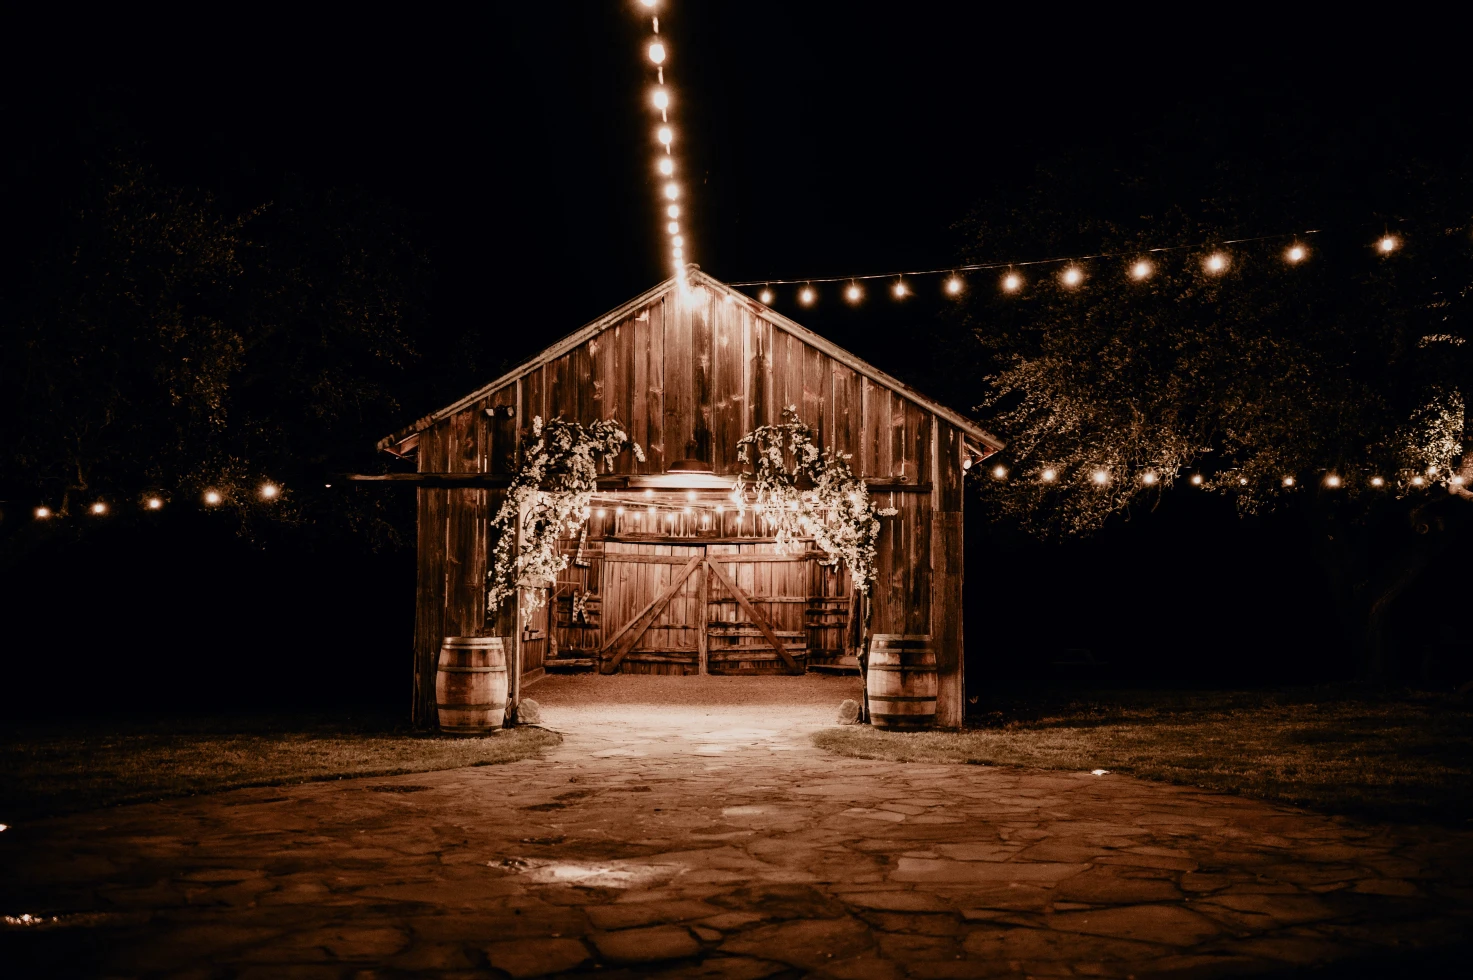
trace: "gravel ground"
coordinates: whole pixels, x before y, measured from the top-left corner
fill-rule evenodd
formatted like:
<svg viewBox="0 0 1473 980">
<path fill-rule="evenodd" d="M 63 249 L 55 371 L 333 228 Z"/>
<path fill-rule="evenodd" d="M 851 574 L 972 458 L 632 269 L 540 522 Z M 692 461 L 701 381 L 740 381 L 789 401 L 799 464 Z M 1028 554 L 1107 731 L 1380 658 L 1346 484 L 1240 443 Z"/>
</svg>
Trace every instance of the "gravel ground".
<svg viewBox="0 0 1473 980">
<path fill-rule="evenodd" d="M 715 708 L 758 706 L 819 708 L 829 709 L 836 714 L 840 703 L 847 698 L 858 698 L 861 689 L 858 676 L 828 676 L 824 675 L 735 677 L 729 676 L 680 676 L 619 674 L 611 675 L 583 674 L 579 675 L 553 675 L 524 690 L 524 695 L 546 706 L 573 707 L 608 705 L 675 706 L 686 707 L 707 706 Z"/>
</svg>

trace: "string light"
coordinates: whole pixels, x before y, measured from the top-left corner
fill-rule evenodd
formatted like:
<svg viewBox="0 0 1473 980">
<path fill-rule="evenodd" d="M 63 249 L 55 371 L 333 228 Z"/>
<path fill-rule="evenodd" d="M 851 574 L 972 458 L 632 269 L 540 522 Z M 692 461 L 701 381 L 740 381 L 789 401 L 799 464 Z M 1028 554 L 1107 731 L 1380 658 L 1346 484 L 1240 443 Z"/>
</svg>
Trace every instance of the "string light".
<svg viewBox="0 0 1473 980">
<path fill-rule="evenodd" d="M 644 492 L 644 496 L 647 498 L 651 498 L 655 495 L 653 489 L 646 489 Z"/>
<path fill-rule="evenodd" d="M 1053 482 L 1056 478 L 1056 470 L 1049 468 L 1042 471 L 1041 477 L 1044 482 Z"/>
<path fill-rule="evenodd" d="M 898 280 L 894 285 L 892 291 L 894 296 L 898 299 L 904 299 L 909 293 L 909 289 L 903 280 Z"/>
<path fill-rule="evenodd" d="M 652 97 L 652 101 L 655 107 L 663 111 L 667 110 L 670 103 L 669 96 L 667 90 L 663 88 L 656 88 Z"/>
<path fill-rule="evenodd" d="M 1021 289 L 1023 282 L 1022 277 L 1014 272 L 1009 272 L 1002 280 L 1002 288 L 1005 292 L 1014 293 Z"/>
<path fill-rule="evenodd" d="M 1424 485 L 1425 481 L 1422 476 L 1414 476 L 1410 481 L 1412 485 L 1420 487 Z"/>
<path fill-rule="evenodd" d="M 650 44 L 648 48 L 648 55 L 651 61 L 657 65 L 662 65 L 666 56 L 666 52 L 662 43 L 655 41 Z"/>
<path fill-rule="evenodd" d="M 1190 483 L 1194 486 L 1201 486 L 1204 481 L 1204 477 L 1200 474 L 1193 474 L 1190 478 Z"/>
<path fill-rule="evenodd" d="M 1131 277 L 1139 281 L 1148 278 L 1153 270 L 1152 264 L 1144 258 L 1136 262 L 1131 266 L 1130 271 Z"/>
<path fill-rule="evenodd" d="M 275 498 L 279 492 L 279 488 L 275 485 L 269 482 L 260 487 L 260 495 L 263 499 L 270 500 Z"/>
<path fill-rule="evenodd" d="M 1325 485 L 1331 488 L 1338 488 L 1341 484 L 1341 479 L 1338 475 L 1330 474 L 1325 477 Z"/>
<path fill-rule="evenodd" d="M 622 516 L 624 513 L 624 508 L 622 505 L 615 508 L 615 516 Z"/>
<path fill-rule="evenodd" d="M 959 295 L 962 291 L 963 287 L 963 282 L 959 277 L 954 274 L 945 282 L 945 290 L 948 295 L 955 296 Z"/>
<path fill-rule="evenodd" d="M 105 514 L 107 511 L 107 505 L 103 502 L 99 501 L 92 504 L 89 511 L 94 515 L 100 516 Z"/>
<path fill-rule="evenodd" d="M 724 514 L 724 506 L 720 504 L 717 504 L 714 509 L 715 513 L 718 515 Z"/>
<path fill-rule="evenodd" d="M 1378 488 L 1383 486 L 1385 482 L 1383 477 L 1377 476 L 1373 476 L 1369 481 L 1372 486 Z"/>
<path fill-rule="evenodd" d="M 35 507 L 34 514 L 35 518 L 39 520 L 44 520 L 49 519 L 52 515 L 52 511 L 47 507 L 43 506 Z"/>
<path fill-rule="evenodd" d="M 1108 474 L 1103 470 L 1097 470 L 1092 473 L 1091 478 L 1095 484 L 1102 486 L 1108 482 Z"/>
<path fill-rule="evenodd" d="M 1291 263 L 1298 263 L 1307 257 L 1307 251 L 1305 247 L 1296 243 L 1288 248 L 1285 254 L 1285 259 Z"/>
<path fill-rule="evenodd" d="M 680 213 L 680 209 L 678 205 L 672 204 L 666 207 L 666 216 L 673 219 L 679 217 Z M 672 245 L 679 246 L 683 244 L 683 239 L 678 234 L 672 242 Z"/>
<path fill-rule="evenodd" d="M 668 156 L 660 159 L 656 166 L 659 173 L 665 176 L 669 176 L 673 175 L 674 169 L 674 164 L 672 159 Z"/>
<path fill-rule="evenodd" d="M 1240 477 L 1238 483 L 1242 485 L 1246 486 L 1249 482 L 1246 477 Z"/>
<path fill-rule="evenodd" d="M 1002 480 L 1006 478 L 1008 474 L 1007 469 L 1001 465 L 996 465 L 991 472 L 994 479 Z"/>
<path fill-rule="evenodd" d="M 1387 234 L 1380 239 L 1377 244 L 1378 250 L 1383 254 L 1388 254 L 1396 250 L 1399 245 L 1399 240 L 1394 236 Z"/>
<path fill-rule="evenodd" d="M 845 292 L 846 299 L 852 303 L 857 303 L 863 298 L 863 292 L 857 283 L 851 282 Z"/>
<path fill-rule="evenodd" d="M 217 505 L 222 502 L 222 497 L 220 493 L 214 490 L 207 490 L 203 497 L 205 504 L 212 506 Z"/>
<path fill-rule="evenodd" d="M 145 503 L 146 508 L 150 510 L 157 510 L 161 509 L 163 502 L 161 498 L 155 496 L 147 499 Z"/>
<path fill-rule="evenodd" d="M 1218 274 L 1226 270 L 1228 266 L 1228 258 L 1223 252 L 1214 252 L 1205 259 L 1204 263 L 1204 267 L 1209 273 Z"/>
<path fill-rule="evenodd" d="M 769 305 L 773 302 L 774 296 L 770 289 L 763 289 L 759 295 L 759 298 L 762 303 Z"/>
<path fill-rule="evenodd" d="M 814 290 L 810 287 L 806 287 L 799 292 L 799 300 L 805 306 L 810 305 L 814 302 L 815 296 Z"/>
<path fill-rule="evenodd" d="M 1142 481 L 1146 486 L 1154 485 L 1157 481 L 1157 477 L 1155 473 L 1151 472 L 1147 472 L 1142 475 Z"/>
<path fill-rule="evenodd" d="M 1083 276 L 1083 272 L 1076 266 L 1068 266 L 1061 274 L 1061 280 L 1065 286 L 1072 288 L 1077 286 L 1082 282 Z"/>
<path fill-rule="evenodd" d="M 1292 476 L 1285 476 L 1282 481 L 1282 485 L 1285 487 L 1292 487 L 1295 482 L 1295 478 Z"/>
</svg>

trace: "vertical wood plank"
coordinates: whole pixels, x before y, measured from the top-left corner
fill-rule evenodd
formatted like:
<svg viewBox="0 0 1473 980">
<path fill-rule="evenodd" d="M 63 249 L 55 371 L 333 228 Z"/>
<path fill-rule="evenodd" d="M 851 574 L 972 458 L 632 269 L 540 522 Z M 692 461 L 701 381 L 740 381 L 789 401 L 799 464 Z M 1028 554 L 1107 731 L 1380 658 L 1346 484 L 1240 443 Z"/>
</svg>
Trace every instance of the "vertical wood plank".
<svg viewBox="0 0 1473 980">
<path fill-rule="evenodd" d="M 578 380 L 581 395 L 579 421 L 586 425 L 614 414 L 606 407 L 606 396 L 603 373 L 606 369 L 605 361 L 609 359 L 608 347 L 613 339 L 610 331 L 606 331 L 580 346 L 579 350 L 586 350 L 586 355 L 577 366 L 580 372 Z"/>
<path fill-rule="evenodd" d="M 693 301 L 676 294 L 667 299 L 664 341 L 664 469 L 673 462 L 693 455 L 696 405 L 693 331 Z"/>
<path fill-rule="evenodd" d="M 685 302 L 690 309 L 691 336 L 692 408 L 691 418 L 693 427 L 688 457 L 701 460 L 709 465 L 714 462 L 712 443 L 714 390 L 713 385 L 714 352 L 713 345 L 713 319 L 718 301 L 711 290 L 699 290 L 694 292 Z"/>
<path fill-rule="evenodd" d="M 649 311 L 649 341 L 647 349 L 647 424 L 649 441 L 646 447 L 648 463 L 640 472 L 665 473 L 668 458 L 665 429 L 665 385 L 666 371 L 665 348 L 665 327 L 671 301 L 668 296 L 652 305 Z"/>
<path fill-rule="evenodd" d="M 733 304 L 716 302 L 713 309 L 712 349 L 713 355 L 712 385 L 713 389 L 712 464 L 716 474 L 733 473 L 736 469 L 736 443 L 746 432 L 746 394 L 743 355 L 744 343 L 743 316 Z"/>
<path fill-rule="evenodd" d="M 859 377 L 854 371 L 843 365 L 830 361 L 832 381 L 831 410 L 832 416 L 833 448 L 844 454 L 856 454 L 859 449 L 860 416 Z"/>
<path fill-rule="evenodd" d="M 931 632 L 938 665 L 938 724 L 944 727 L 960 727 L 965 720 L 965 673 L 963 608 L 964 502 L 961 463 L 963 449 L 961 434 L 950 424 L 933 417 L 931 426 L 933 433 L 931 481 L 933 488 L 930 499 L 936 510 L 931 516 L 931 562 L 933 574 L 931 601 Z"/>
<path fill-rule="evenodd" d="M 550 372 L 547 395 L 549 406 L 549 414 L 544 421 L 559 418 L 570 420 L 577 419 L 579 395 L 574 366 L 576 350 L 550 362 L 546 369 Z"/>
<path fill-rule="evenodd" d="M 510 384 L 492 394 L 488 399 L 487 407 L 495 413 L 488 421 L 488 436 L 483 471 L 500 475 L 509 475 L 516 470 L 517 412 L 518 385 Z"/>
<path fill-rule="evenodd" d="M 794 341 L 794 354 L 802 368 L 802 398 L 798 405 L 803 419 L 813 428 L 820 446 L 826 448 L 833 445 L 829 408 L 832 386 L 832 361 L 819 351 Z"/>
</svg>

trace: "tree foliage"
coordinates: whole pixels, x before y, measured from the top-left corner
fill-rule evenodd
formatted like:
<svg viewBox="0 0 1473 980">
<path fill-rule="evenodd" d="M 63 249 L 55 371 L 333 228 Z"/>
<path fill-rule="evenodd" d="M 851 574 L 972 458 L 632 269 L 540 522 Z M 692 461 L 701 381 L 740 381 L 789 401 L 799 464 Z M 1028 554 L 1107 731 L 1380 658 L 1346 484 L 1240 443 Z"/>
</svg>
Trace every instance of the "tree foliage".
<svg viewBox="0 0 1473 980">
<path fill-rule="evenodd" d="M 195 501 L 208 487 L 252 534 L 282 522 L 351 531 L 382 540 L 396 534 L 381 498 L 345 492 L 331 474 L 368 463 L 374 438 L 397 424 L 404 371 L 415 362 L 423 318 L 427 259 L 407 236 L 404 216 L 357 195 L 339 193 L 229 214 L 207 193 L 170 186 L 146 167 L 127 160 L 96 169 L 51 243 L 43 243 L 30 287 L 7 299 L 0 365 L 0 393 L 11 434 L 2 452 L 6 497 L 47 505 L 64 521 L 102 500 L 121 516 L 151 494 L 176 502 Z M 256 491 L 267 479 L 285 488 L 283 496 L 264 502 Z"/>
</svg>

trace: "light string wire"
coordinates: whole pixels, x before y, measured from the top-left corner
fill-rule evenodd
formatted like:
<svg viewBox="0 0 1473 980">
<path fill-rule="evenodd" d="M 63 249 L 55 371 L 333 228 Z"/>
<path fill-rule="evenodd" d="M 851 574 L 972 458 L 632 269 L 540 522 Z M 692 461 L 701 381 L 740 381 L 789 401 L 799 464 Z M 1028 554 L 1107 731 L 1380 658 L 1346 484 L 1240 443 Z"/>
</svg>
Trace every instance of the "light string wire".
<svg viewBox="0 0 1473 980">
<path fill-rule="evenodd" d="M 664 74 L 664 66 L 669 54 L 668 44 L 660 32 L 659 16 L 654 11 L 660 0 L 639 0 L 640 4 L 651 11 L 651 36 L 645 48 L 648 59 L 655 67 L 656 84 L 650 95 L 650 105 L 659 113 L 659 124 L 654 133 L 664 152 L 657 155 L 655 169 L 664 181 L 660 192 L 666 231 L 669 241 L 669 256 L 675 277 L 684 285 L 686 274 L 686 242 L 681 223 L 682 206 L 679 202 L 682 194 L 682 187 L 675 181 L 676 161 L 673 151 L 675 132 L 669 117 L 671 98 Z"/>
</svg>

